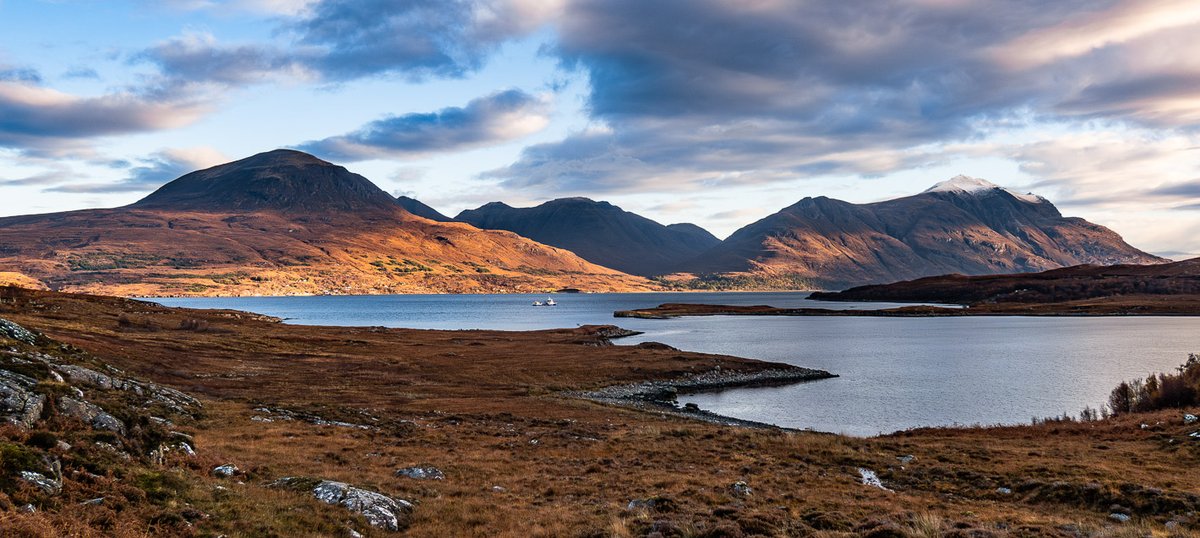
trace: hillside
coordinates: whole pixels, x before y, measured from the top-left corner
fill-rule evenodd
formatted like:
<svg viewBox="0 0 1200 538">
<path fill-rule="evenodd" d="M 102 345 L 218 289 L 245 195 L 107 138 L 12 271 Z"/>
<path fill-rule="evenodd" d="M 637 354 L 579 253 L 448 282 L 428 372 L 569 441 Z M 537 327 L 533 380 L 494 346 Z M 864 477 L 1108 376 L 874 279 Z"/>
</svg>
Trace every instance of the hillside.
<svg viewBox="0 0 1200 538">
<path fill-rule="evenodd" d="M 852 285 L 891 282 L 947 273 L 980 274 L 1030 272 L 1083 264 L 1151 264 L 1166 261 L 1132 247 L 1113 231 L 1079 218 L 1064 217 L 1051 202 L 1036 196 L 1015 193 L 982 180 L 958 176 L 917 195 L 869 204 L 854 204 L 824 197 L 808 198 L 737 231 L 719 245 L 684 264 L 687 271 L 696 274 L 733 274 L 766 280 L 788 278 L 816 287 L 837 288 Z"/>
<path fill-rule="evenodd" d="M 1182 302 L 1200 297 L 1200 258 L 1177 262 L 1152 265 L 1078 266 L 1036 273 L 980 276 L 946 275 L 888 284 L 857 287 L 834 293 L 816 293 L 810 298 L 824 300 L 914 302 L 929 302 L 994 307 L 1005 305 L 1049 304 L 1101 299 L 1117 303 L 1150 303 L 1166 301 Z"/>
<path fill-rule="evenodd" d="M 539 292 L 569 287 L 592 291 L 625 291 L 647 289 L 647 281 L 592 264 L 565 250 L 546 246 L 508 232 L 482 231 L 464 223 L 439 223 L 405 212 L 392 197 L 361 176 L 301 152 L 277 150 L 183 176 L 128 207 L 0 218 L 0 271 L 20 272 L 58 290 L 141 296 L 260 294 L 264 295 L 435 292 Z"/>
<path fill-rule="evenodd" d="M 414 215 L 438 222 L 450 222 L 454 220 L 444 215 L 435 209 L 413 198 L 405 196 L 400 196 L 396 198 L 396 203 L 405 210 Z"/>
<path fill-rule="evenodd" d="M 448 331 L 292 325 L 233 311 L 175 309 L 133 300 L 0 288 L 0 325 L 0 385 L 9 389 L 4 401 L 43 403 L 38 419 L 21 407 L 0 430 L 0 528 L 5 536 L 396 536 L 389 528 L 405 528 L 408 536 L 974 536 L 1192 536 L 1200 529 L 1200 474 L 1189 472 L 1197 458 L 1195 407 L 1085 422 L 1054 420 L 1026 426 L 917 429 L 871 438 L 745 427 L 659 400 L 605 404 L 579 397 L 581 391 L 611 395 L 636 387 L 664 387 L 778 371 L 788 365 L 676 350 L 660 344 L 607 345 L 612 326 L 528 332 Z M 863 470 L 873 471 L 879 483 L 863 482 Z"/>
<path fill-rule="evenodd" d="M 677 224 L 666 226 L 622 209 L 607 202 L 598 202 L 584 198 L 569 198 L 549 201 L 533 208 L 515 208 L 499 202 L 490 203 L 475 209 L 461 212 L 455 219 L 484 229 L 507 230 L 543 243 L 570 250 L 588 261 L 632 274 L 651 276 L 677 271 L 680 263 L 695 256 L 718 244 L 719 240 L 703 229 L 693 224 Z"/>
</svg>

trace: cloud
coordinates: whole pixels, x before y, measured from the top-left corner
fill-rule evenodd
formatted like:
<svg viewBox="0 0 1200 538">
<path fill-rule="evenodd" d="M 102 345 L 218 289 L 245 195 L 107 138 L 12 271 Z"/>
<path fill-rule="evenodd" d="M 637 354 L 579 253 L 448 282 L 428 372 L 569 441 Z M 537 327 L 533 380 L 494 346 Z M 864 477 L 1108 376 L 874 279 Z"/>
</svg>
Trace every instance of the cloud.
<svg viewBox="0 0 1200 538">
<path fill-rule="evenodd" d="M 457 78 L 479 69 L 501 44 L 534 31 L 560 12 L 563 0 L 411 0 L 400 2 L 389 0 L 319 0 L 305 3 L 261 0 L 257 3 L 280 4 L 294 16 L 281 18 L 276 33 L 289 42 L 285 45 L 252 44 L 232 45 L 220 43 L 208 35 L 185 35 L 142 51 L 133 58 L 155 64 L 166 78 L 225 84 L 244 84 L 261 82 L 280 75 L 340 82 L 371 76 L 394 76 L 413 81 L 435 78 Z M 219 2 L 204 0 L 185 0 L 181 3 L 194 8 L 211 7 Z"/>
<path fill-rule="evenodd" d="M 212 148 L 199 147 L 197 148 L 166 149 L 140 160 L 140 164 L 129 166 L 127 178 L 113 182 L 67 183 L 44 189 L 48 192 L 77 193 L 112 193 L 145 192 L 153 190 L 164 184 L 181 176 L 196 170 L 213 166 L 230 160 Z"/>
<path fill-rule="evenodd" d="M 876 176 L 953 159 L 939 146 L 997 138 L 1030 123 L 1082 125 L 1096 120 L 1162 129 L 1193 129 L 1200 125 L 1200 58 L 1190 52 L 1200 48 L 1200 18 L 1180 0 L 1138 0 L 1116 4 L 1069 0 L 1052 3 L 1017 0 L 999 10 L 980 0 L 919 3 L 883 0 L 866 9 L 854 4 L 718 0 L 574 0 L 563 10 L 554 51 L 565 67 L 583 72 L 591 83 L 587 109 L 598 126 L 556 142 L 530 147 L 511 166 L 484 174 L 512 188 L 583 191 L 692 190 L 710 186 L 768 182 L 834 174 Z"/>
<path fill-rule="evenodd" d="M 40 186 L 61 183 L 68 180 L 69 178 L 65 171 L 60 169 L 60 170 L 51 171 L 15 179 L 0 179 L 0 186 Z"/>
<path fill-rule="evenodd" d="M 68 69 L 63 75 L 64 78 L 75 79 L 85 79 L 100 80 L 100 75 L 96 70 L 92 68 L 84 66 L 78 66 Z"/>
<path fill-rule="evenodd" d="M 430 113 L 416 113 L 389 117 L 374 121 L 351 133 L 301 144 L 298 148 L 332 160 L 355 161 L 387 157 L 408 157 L 480 147 L 516 139 L 541 130 L 549 123 L 549 104 L 542 99 L 515 89 L 498 92 L 472 100 L 465 107 L 449 107 Z"/>
<path fill-rule="evenodd" d="M 37 84 L 42 82 L 42 78 L 39 72 L 35 69 L 24 67 L 8 67 L 0 65 L 0 81 L 16 82 Z"/>
<path fill-rule="evenodd" d="M 35 154 L 50 154 L 71 148 L 78 148 L 93 137 L 144 132 L 176 127 L 192 123 L 208 110 L 205 104 L 189 98 L 140 94 L 132 92 L 115 92 L 96 97 L 80 97 L 26 83 L 0 81 L 0 147 L 8 147 Z"/>
<path fill-rule="evenodd" d="M 169 79 L 187 83 L 214 83 L 235 86 L 244 84 L 265 82 L 273 78 L 288 75 L 305 78 L 304 67 L 281 51 L 259 45 L 221 46 L 210 33 L 191 32 L 160 43 L 137 54 L 132 60 L 153 62 Z"/>
<path fill-rule="evenodd" d="M 144 2 L 153 7 L 165 6 L 174 9 L 190 11 L 200 10 L 221 11 L 238 11 L 279 15 L 296 15 L 304 12 L 314 0 L 154 0 Z"/>
<path fill-rule="evenodd" d="M 1178 183 L 1166 186 L 1159 187 L 1150 191 L 1150 194 L 1155 195 L 1173 197 L 1193 198 L 1200 199 L 1200 179 L 1196 179 L 1191 181 L 1183 183 Z"/>
</svg>

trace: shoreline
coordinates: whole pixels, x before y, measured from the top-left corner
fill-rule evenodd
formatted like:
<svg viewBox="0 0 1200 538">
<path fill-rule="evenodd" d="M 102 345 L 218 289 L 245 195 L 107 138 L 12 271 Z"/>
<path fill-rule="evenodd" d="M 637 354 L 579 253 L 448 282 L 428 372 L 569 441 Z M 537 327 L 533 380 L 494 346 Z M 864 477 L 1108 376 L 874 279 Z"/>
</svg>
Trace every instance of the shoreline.
<svg viewBox="0 0 1200 538">
<path fill-rule="evenodd" d="M 671 319 L 683 317 L 718 316 L 850 317 L 887 317 L 910 318 L 959 317 L 1014 317 L 1018 316 L 1037 317 L 1200 317 L 1200 311 L 1180 311 L 1155 305 L 1125 305 L 1118 307 L 1103 305 L 1091 308 L 1070 304 L 989 305 L 954 307 L 919 305 L 880 309 L 865 309 L 781 308 L 765 305 L 745 306 L 674 303 L 667 303 L 651 308 L 613 311 L 613 318 L 662 319 Z"/>
<path fill-rule="evenodd" d="M 716 370 L 681 378 L 613 385 L 590 391 L 570 391 L 562 393 L 563 396 L 652 413 L 657 413 L 728 426 L 789 431 L 801 431 L 819 433 L 812 430 L 789 428 L 763 422 L 741 419 L 704 410 L 694 406 L 677 406 L 677 397 L 682 394 L 713 393 L 731 389 L 790 385 L 840 377 L 827 371 L 787 365 L 779 363 L 779 367 L 751 372 L 724 372 Z"/>
</svg>

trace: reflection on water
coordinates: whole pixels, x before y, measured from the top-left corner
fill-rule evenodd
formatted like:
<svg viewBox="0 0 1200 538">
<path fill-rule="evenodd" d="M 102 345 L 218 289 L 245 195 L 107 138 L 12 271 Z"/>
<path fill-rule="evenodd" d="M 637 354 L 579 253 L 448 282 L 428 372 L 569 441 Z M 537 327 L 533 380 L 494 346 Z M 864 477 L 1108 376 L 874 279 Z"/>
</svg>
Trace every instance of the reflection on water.
<svg viewBox="0 0 1200 538">
<path fill-rule="evenodd" d="M 669 302 L 816 307 L 880 308 L 894 305 L 872 303 L 844 305 L 807 301 L 804 293 L 689 293 L 685 294 L 626 294 L 554 295 L 560 307 L 529 307 L 543 295 L 443 295 L 166 299 L 159 302 L 174 306 L 241 309 L 289 318 L 292 323 L 455 329 L 477 328 L 523 330 L 611 323 L 648 333 L 622 342 L 660 341 L 682 349 L 757 358 L 828 370 L 842 377 L 787 387 L 744 389 L 683 397 L 683 401 L 723 414 L 786 426 L 864 435 L 928 425 L 1022 423 L 1036 417 L 1078 413 L 1085 405 L 1098 406 L 1118 381 L 1171 369 L 1185 361 L 1188 352 L 1200 352 L 1200 317 L 981 317 L 957 318 L 749 317 L 720 316 L 663 320 L 613 319 L 613 310 L 650 307 Z"/>
</svg>

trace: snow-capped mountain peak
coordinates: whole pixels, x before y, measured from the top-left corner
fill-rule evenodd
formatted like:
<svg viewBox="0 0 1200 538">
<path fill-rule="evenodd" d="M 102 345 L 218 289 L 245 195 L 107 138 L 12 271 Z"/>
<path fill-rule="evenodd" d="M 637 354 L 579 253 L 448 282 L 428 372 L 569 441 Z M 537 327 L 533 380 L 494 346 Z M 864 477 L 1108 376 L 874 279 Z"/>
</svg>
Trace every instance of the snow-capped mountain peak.
<svg viewBox="0 0 1200 538">
<path fill-rule="evenodd" d="M 984 179 L 962 175 L 958 175 L 948 180 L 939 182 L 922 193 L 932 193 L 943 192 L 974 195 L 989 193 L 996 190 L 1001 190 L 1006 192 L 1018 199 L 1030 203 L 1043 203 L 1045 199 L 1032 193 L 1024 194 L 1004 188 Z"/>
</svg>

